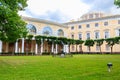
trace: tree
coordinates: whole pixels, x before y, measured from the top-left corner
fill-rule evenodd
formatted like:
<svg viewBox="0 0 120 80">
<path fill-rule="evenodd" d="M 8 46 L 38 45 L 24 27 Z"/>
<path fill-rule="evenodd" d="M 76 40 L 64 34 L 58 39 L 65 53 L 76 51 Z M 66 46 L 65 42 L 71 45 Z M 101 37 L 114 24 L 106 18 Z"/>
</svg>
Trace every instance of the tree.
<svg viewBox="0 0 120 80">
<path fill-rule="evenodd" d="M 99 46 L 100 50 L 100 53 L 102 53 L 101 48 L 102 43 L 103 45 L 104 39 L 97 39 L 93 41 L 97 42 L 96 43 L 96 46 Z"/>
<path fill-rule="evenodd" d="M 28 35 L 26 41 L 27 45 L 26 43 L 27 47 L 26 45 L 26 51 L 28 54 L 27 50 L 28 51 L 27 49 L 29 45 L 30 47 L 30 51 L 33 51 L 31 49 L 32 45 L 32 41 L 33 35 Z M 31 43 L 31 47 L 30 45 Z"/>
<path fill-rule="evenodd" d="M 82 51 L 82 45 L 84 41 L 82 40 L 75 40 L 76 48 L 76 52 L 78 52 L 77 47 L 77 45 L 81 45 L 79 46 Z"/>
<path fill-rule="evenodd" d="M 49 41 L 53 42 L 51 43 L 52 45 L 52 50 L 51 48 L 52 51 L 50 52 L 54 53 L 54 48 L 55 42 L 57 38 L 58 37 L 50 36 L 49 38 L 50 40 Z"/>
<path fill-rule="evenodd" d="M 35 36 L 36 43 L 38 44 L 38 49 L 40 49 L 41 49 L 41 43 L 43 42 L 41 42 L 42 36 L 40 35 L 36 35 L 38 36 Z M 40 54 L 41 52 L 41 50 L 40 50 Z M 38 52 L 39 52 L 39 51 L 38 50 Z"/>
<path fill-rule="evenodd" d="M 90 39 L 89 39 L 85 41 L 85 46 L 88 46 L 89 50 L 90 53 L 91 50 L 91 46 L 94 46 L 94 40 Z"/>
<path fill-rule="evenodd" d="M 26 1 L 28 0 L 0 0 L 0 40 L 3 40 L 1 41 L 6 42 L 6 44 L 15 42 L 17 39 L 23 37 L 25 35 L 27 35 L 26 23 L 22 20 L 20 16 L 17 14 L 19 10 L 22 10 L 27 6 Z"/>
<path fill-rule="evenodd" d="M 116 43 L 116 44 L 120 44 L 120 35 L 119 37 L 115 37 Z"/>
<path fill-rule="evenodd" d="M 120 7 L 120 0 L 114 0 L 114 4 L 119 7 Z"/>
<path fill-rule="evenodd" d="M 108 38 L 104 40 L 108 43 L 107 44 L 111 47 L 111 55 L 113 51 L 113 46 L 117 43 L 117 39 L 115 38 Z"/>
</svg>

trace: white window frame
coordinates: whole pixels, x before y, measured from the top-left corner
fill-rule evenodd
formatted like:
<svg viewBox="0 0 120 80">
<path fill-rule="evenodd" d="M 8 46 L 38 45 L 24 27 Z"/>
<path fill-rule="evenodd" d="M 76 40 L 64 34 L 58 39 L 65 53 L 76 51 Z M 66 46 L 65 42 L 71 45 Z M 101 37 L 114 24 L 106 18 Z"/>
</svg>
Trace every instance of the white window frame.
<svg viewBox="0 0 120 80">
<path fill-rule="evenodd" d="M 95 39 L 99 39 L 100 37 L 100 32 L 99 31 L 95 31 L 94 33 L 94 37 Z M 96 33 L 98 33 L 98 36 L 96 38 Z"/>
<path fill-rule="evenodd" d="M 79 33 L 78 36 L 79 39 L 82 40 L 82 33 Z M 81 34 L 81 38 L 80 36 Z"/>
<path fill-rule="evenodd" d="M 110 38 L 110 34 L 109 31 L 106 31 L 105 30 L 104 35 L 105 40 L 106 38 Z"/>
<path fill-rule="evenodd" d="M 87 32 L 86 35 L 86 39 L 90 39 L 91 37 L 90 32 Z M 89 33 L 89 37 L 88 35 Z"/>
</svg>

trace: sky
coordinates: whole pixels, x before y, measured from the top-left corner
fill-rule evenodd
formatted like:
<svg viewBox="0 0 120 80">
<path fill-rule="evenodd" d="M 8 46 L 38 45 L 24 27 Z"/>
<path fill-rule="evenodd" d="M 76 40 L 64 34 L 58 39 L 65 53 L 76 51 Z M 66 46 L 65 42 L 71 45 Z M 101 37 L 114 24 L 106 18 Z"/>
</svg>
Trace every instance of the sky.
<svg viewBox="0 0 120 80">
<path fill-rule="evenodd" d="M 19 15 L 24 16 L 31 17 L 35 18 L 48 20 L 56 22 L 61 22 L 59 23 L 67 22 L 73 19 L 75 19 L 75 20 L 79 18 L 86 13 L 97 11 L 100 12 L 115 14 L 119 14 L 120 13 L 120 9 L 115 6 L 114 4 L 114 0 L 28 0 L 27 2 L 28 6 L 26 7 L 24 11 L 20 11 L 19 14 Z"/>
</svg>

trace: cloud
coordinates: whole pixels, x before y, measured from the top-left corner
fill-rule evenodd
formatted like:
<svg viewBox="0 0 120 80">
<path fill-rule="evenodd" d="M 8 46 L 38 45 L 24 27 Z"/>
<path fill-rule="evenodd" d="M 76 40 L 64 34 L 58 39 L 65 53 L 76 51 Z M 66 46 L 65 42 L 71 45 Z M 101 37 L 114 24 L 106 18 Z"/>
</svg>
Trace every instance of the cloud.
<svg viewBox="0 0 120 80">
<path fill-rule="evenodd" d="M 114 4 L 114 0 L 83 0 L 81 1 L 87 4 L 92 6 L 91 7 L 90 11 L 100 11 L 108 13 L 113 13 L 115 12 L 110 10 L 114 8 L 115 9 L 118 9 L 114 7 L 116 7 Z"/>
<path fill-rule="evenodd" d="M 105 1 L 101 0 L 28 0 L 28 6 L 25 11 L 21 12 L 18 13 L 21 15 L 28 16 L 37 18 L 51 20 L 51 21 L 64 22 L 68 21 L 72 19 L 76 19 L 81 17 L 84 14 L 88 12 L 95 11 L 101 11 L 107 13 L 111 13 L 115 14 L 120 12 L 119 8 L 118 10 L 117 8 L 114 4 L 114 0 L 103 0 Z"/>
<path fill-rule="evenodd" d="M 89 8 L 90 10 L 90 6 L 84 3 L 83 3 L 79 0 L 29 0 L 28 2 L 28 6 L 24 12 L 23 12 L 20 12 L 21 16 L 22 14 L 23 13 L 23 15 L 26 15 L 34 17 L 45 18 L 46 20 L 46 18 L 51 20 L 61 22 L 63 19 L 63 21 L 67 19 L 79 18 L 79 17 L 85 13 L 89 12 L 88 11 Z M 55 16 L 57 17 L 54 17 Z"/>
</svg>

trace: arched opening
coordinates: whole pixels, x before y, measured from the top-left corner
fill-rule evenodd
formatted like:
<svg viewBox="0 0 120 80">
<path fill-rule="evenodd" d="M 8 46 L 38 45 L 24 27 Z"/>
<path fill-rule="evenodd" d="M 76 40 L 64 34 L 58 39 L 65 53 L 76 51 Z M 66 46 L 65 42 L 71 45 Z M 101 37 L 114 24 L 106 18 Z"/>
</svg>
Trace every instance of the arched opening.
<svg viewBox="0 0 120 80">
<path fill-rule="evenodd" d="M 37 31 L 35 26 L 31 24 L 29 24 L 25 27 L 27 27 L 29 34 L 36 34 Z"/>
<path fill-rule="evenodd" d="M 49 27 L 44 27 L 42 33 L 43 35 L 48 36 L 52 36 L 52 29 Z"/>
<path fill-rule="evenodd" d="M 64 37 L 64 31 L 61 29 L 59 29 L 58 32 L 58 36 L 60 37 Z"/>
</svg>

